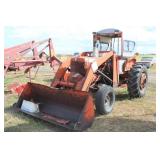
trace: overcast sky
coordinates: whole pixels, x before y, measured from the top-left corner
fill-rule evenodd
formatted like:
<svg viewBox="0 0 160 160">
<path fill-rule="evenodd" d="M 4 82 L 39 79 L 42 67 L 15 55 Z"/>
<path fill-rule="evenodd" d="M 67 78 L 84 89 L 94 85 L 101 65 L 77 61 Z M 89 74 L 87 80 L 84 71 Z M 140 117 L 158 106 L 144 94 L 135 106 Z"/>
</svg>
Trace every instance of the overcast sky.
<svg viewBox="0 0 160 160">
<path fill-rule="evenodd" d="M 156 49 L 156 28 L 153 26 L 138 27 L 138 26 L 106 26 L 94 25 L 94 27 L 92 26 L 86 26 L 88 27 L 76 25 L 68 26 L 70 25 L 66 26 L 32 26 L 34 27 L 28 26 L 9 26 L 5 27 L 5 48 L 9 47 L 29 41 L 34 40 L 38 41 L 41 40 L 48 38 L 52 38 L 56 52 L 59 54 L 67 54 L 71 53 L 84 51 L 88 50 L 92 50 L 92 32 L 101 30 L 102 29 L 107 28 L 111 28 L 113 27 L 122 30 L 124 34 L 124 39 L 132 40 L 136 42 L 136 51 L 140 52 L 141 53 L 155 53 Z"/>
</svg>

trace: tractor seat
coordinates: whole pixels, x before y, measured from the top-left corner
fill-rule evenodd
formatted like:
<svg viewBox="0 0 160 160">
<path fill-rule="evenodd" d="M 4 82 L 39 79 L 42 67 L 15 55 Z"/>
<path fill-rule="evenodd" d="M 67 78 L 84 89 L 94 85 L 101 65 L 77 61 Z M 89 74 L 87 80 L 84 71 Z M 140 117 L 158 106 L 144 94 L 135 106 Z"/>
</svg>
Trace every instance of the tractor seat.
<svg viewBox="0 0 160 160">
<path fill-rule="evenodd" d="M 85 59 L 83 58 L 77 57 L 79 58 L 72 58 L 71 60 L 70 71 L 69 75 L 67 79 L 68 82 L 73 83 L 74 83 L 75 88 L 76 90 L 80 90 L 84 81 L 86 73 L 85 64 Z"/>
<path fill-rule="evenodd" d="M 86 72 L 85 65 L 85 59 L 83 58 L 77 57 L 79 58 L 72 58 L 71 61 L 71 65 L 70 72 L 78 73 L 83 76 L 85 76 Z"/>
</svg>

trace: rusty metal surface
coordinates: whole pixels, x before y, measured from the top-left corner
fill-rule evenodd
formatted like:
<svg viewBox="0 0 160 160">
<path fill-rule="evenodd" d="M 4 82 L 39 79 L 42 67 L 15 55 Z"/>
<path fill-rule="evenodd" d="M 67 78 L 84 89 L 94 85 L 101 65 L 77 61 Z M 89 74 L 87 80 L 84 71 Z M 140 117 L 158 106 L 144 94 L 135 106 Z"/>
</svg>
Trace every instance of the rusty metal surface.
<svg viewBox="0 0 160 160">
<path fill-rule="evenodd" d="M 11 84 L 7 87 L 9 91 L 11 91 L 13 93 L 18 93 L 16 94 L 20 95 L 24 89 L 26 85 L 25 83 L 23 84 L 16 82 L 12 84 Z"/>
<path fill-rule="evenodd" d="M 31 113 L 23 111 L 24 112 L 31 115 L 36 117 L 65 127 L 68 128 L 76 130 L 82 130 L 87 128 L 92 124 L 94 117 L 94 105 L 92 97 L 89 93 L 80 91 L 54 89 L 43 85 L 32 83 L 28 83 L 22 93 L 18 101 L 17 106 L 18 108 L 22 108 L 21 107 L 23 100 L 26 100 L 34 102 L 39 104 L 39 108 L 40 112 L 38 113 Z"/>
</svg>

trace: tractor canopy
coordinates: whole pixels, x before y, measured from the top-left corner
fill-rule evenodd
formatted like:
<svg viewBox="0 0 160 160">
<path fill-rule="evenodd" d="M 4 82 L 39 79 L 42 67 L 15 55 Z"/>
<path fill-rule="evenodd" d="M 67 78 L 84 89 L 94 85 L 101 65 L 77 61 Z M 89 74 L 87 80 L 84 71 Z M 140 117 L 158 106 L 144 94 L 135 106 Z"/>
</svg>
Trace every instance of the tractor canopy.
<svg viewBox="0 0 160 160">
<path fill-rule="evenodd" d="M 97 32 L 93 32 L 93 48 L 94 52 L 98 50 L 99 51 L 113 51 L 117 54 L 123 56 L 125 56 L 124 52 L 125 54 L 127 51 L 127 58 L 129 54 L 129 56 L 131 56 L 131 52 L 133 53 L 135 50 L 135 43 L 134 41 L 126 40 L 123 39 L 123 32 L 121 30 L 112 28 L 108 28 L 110 29 L 104 29 Z"/>
<path fill-rule="evenodd" d="M 94 36 L 95 35 L 103 36 L 113 38 L 119 37 L 122 37 L 122 31 L 121 31 L 117 29 L 109 28 L 111 29 L 104 29 L 97 32 L 93 32 Z"/>
</svg>

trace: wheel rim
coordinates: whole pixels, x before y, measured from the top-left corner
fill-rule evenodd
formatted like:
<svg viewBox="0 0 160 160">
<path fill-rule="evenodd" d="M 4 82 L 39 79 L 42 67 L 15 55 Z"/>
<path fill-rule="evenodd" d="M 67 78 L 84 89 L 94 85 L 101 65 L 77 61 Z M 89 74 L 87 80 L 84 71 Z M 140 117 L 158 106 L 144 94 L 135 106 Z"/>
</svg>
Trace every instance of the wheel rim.
<svg viewBox="0 0 160 160">
<path fill-rule="evenodd" d="M 143 72 L 141 75 L 140 80 L 140 88 L 141 90 L 145 89 L 147 81 L 147 77 L 146 73 Z"/>
<path fill-rule="evenodd" d="M 113 96 L 112 92 L 111 92 L 107 94 L 105 98 L 105 107 L 108 109 L 112 108 L 113 100 Z"/>
</svg>

